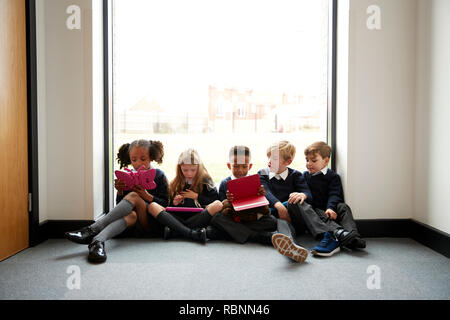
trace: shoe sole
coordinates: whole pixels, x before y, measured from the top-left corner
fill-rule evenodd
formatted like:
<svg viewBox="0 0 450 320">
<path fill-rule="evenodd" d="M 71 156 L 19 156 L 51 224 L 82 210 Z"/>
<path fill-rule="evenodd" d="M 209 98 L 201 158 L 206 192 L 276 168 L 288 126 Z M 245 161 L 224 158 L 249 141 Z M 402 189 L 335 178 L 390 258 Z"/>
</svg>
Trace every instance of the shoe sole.
<svg viewBox="0 0 450 320">
<path fill-rule="evenodd" d="M 326 253 L 314 250 L 311 251 L 311 254 L 319 256 L 324 256 L 326 257 L 331 256 L 336 253 L 340 252 L 340 247 L 338 247 L 332 251 L 328 253 Z"/>
<path fill-rule="evenodd" d="M 105 262 L 107 258 L 105 257 L 94 257 L 88 256 L 88 261 L 94 263 L 101 263 Z"/>
<path fill-rule="evenodd" d="M 293 242 L 291 238 L 283 234 L 277 233 L 272 236 L 272 244 L 277 251 L 281 254 L 290 258 L 298 262 L 304 262 L 308 255 L 308 250 L 297 245 Z"/>
</svg>

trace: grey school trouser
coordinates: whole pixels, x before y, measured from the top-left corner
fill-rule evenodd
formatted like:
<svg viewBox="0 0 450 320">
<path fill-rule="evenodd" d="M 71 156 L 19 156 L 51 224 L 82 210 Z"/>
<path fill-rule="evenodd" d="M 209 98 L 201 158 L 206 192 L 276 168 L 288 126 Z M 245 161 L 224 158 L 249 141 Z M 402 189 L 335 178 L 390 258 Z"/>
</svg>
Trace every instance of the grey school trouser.
<svg viewBox="0 0 450 320">
<path fill-rule="evenodd" d="M 232 217 L 227 216 L 220 212 L 213 216 L 211 221 L 211 225 L 225 232 L 235 241 L 239 243 L 243 243 L 247 242 L 249 238 L 256 235 L 260 232 L 271 232 L 277 230 L 277 219 L 271 215 L 264 215 L 258 220 L 238 223 L 234 221 Z"/>
<path fill-rule="evenodd" d="M 308 203 L 304 202 L 302 205 L 298 204 L 288 204 L 288 210 L 294 227 L 298 234 L 304 233 L 307 229 L 315 239 L 319 238 L 326 232 L 332 232 L 338 229 L 344 228 L 347 231 L 355 231 L 360 236 L 357 230 L 350 207 L 344 203 L 337 204 L 337 220 L 332 220 L 325 216 L 325 211 L 319 209 L 315 209 Z"/>
</svg>

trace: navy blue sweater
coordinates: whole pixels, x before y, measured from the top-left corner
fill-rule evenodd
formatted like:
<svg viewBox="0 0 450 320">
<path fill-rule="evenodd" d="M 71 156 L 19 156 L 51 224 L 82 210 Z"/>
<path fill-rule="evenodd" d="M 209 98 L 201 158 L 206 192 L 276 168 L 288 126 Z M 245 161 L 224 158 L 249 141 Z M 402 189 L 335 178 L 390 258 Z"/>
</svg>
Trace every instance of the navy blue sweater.
<svg viewBox="0 0 450 320">
<path fill-rule="evenodd" d="M 214 186 L 212 181 L 207 181 L 203 183 L 202 193 L 201 191 L 198 195 L 198 197 L 197 202 L 204 208 L 209 204 L 219 199 L 217 188 L 215 187 Z M 198 207 L 197 206 L 194 200 L 189 198 L 185 198 L 183 202 L 178 205 L 178 207 L 191 207 L 193 208 Z M 189 189 L 190 185 L 186 184 L 183 189 L 184 190 Z M 174 206 L 172 201 L 171 200 L 170 206 Z"/>
<path fill-rule="evenodd" d="M 167 207 L 168 203 L 168 181 L 163 171 L 157 168 L 156 167 L 156 172 L 154 180 L 156 184 L 156 188 L 152 190 L 148 190 L 146 191 L 154 197 L 153 201 L 159 204 L 164 207 Z M 129 193 L 133 191 L 128 189 L 128 191 L 124 191 L 122 196 L 117 195 L 116 200 L 116 205 Z"/>
<path fill-rule="evenodd" d="M 227 187 L 227 182 L 231 180 L 231 176 L 228 177 L 222 180 L 219 186 L 219 200 L 221 201 L 223 201 L 228 198 L 226 197 Z"/>
<path fill-rule="evenodd" d="M 344 198 L 343 191 L 340 177 L 337 173 L 328 168 L 326 176 L 321 172 L 313 177 L 307 170 L 303 174 L 308 185 L 312 193 L 313 197 L 313 207 L 323 210 L 331 209 L 336 212 L 338 203 L 344 203 Z"/>
<path fill-rule="evenodd" d="M 288 200 L 290 194 L 294 192 L 303 193 L 307 196 L 306 202 L 312 204 L 313 197 L 309 188 L 301 172 L 294 169 L 288 168 L 288 175 L 285 181 L 282 179 L 278 180 L 275 178 L 269 179 L 269 170 L 270 169 L 266 168 L 258 171 L 260 177 L 261 183 L 264 187 L 266 192 L 266 197 L 269 201 L 270 207 L 273 207 L 275 203 L 279 201 L 284 202 Z"/>
</svg>

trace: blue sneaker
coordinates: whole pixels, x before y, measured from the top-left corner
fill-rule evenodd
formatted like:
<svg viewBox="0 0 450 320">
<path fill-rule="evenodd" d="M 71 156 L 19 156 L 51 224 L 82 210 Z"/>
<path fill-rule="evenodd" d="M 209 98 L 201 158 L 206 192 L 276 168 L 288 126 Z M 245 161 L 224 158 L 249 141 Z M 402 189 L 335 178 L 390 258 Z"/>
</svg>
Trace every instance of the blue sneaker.
<svg viewBox="0 0 450 320">
<path fill-rule="evenodd" d="M 340 249 L 339 242 L 335 240 L 331 234 L 327 232 L 326 231 L 323 238 L 319 244 L 313 248 L 311 252 L 313 255 L 324 256 L 330 256 L 340 251 Z"/>
</svg>

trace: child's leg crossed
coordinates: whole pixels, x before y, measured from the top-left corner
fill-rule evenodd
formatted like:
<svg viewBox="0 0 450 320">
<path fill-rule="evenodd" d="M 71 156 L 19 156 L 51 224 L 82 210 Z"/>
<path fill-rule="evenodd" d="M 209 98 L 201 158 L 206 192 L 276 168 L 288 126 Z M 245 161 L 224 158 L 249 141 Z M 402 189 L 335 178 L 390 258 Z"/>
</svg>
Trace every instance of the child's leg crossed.
<svg viewBox="0 0 450 320">
<path fill-rule="evenodd" d="M 126 228 L 131 226 L 135 224 L 137 219 L 137 215 L 135 211 L 133 211 L 128 215 L 123 218 L 118 219 L 109 224 L 97 235 L 93 238 L 92 242 L 98 241 L 100 242 L 104 242 L 122 233 Z"/>
<path fill-rule="evenodd" d="M 194 230 L 184 225 L 184 224 L 169 213 L 165 211 L 165 208 L 158 204 L 154 202 L 149 205 L 147 209 L 150 214 L 161 224 L 167 227 L 186 238 L 188 238 L 199 241 L 204 242 L 206 241 L 206 231 L 204 228 L 199 230 Z"/>
</svg>

